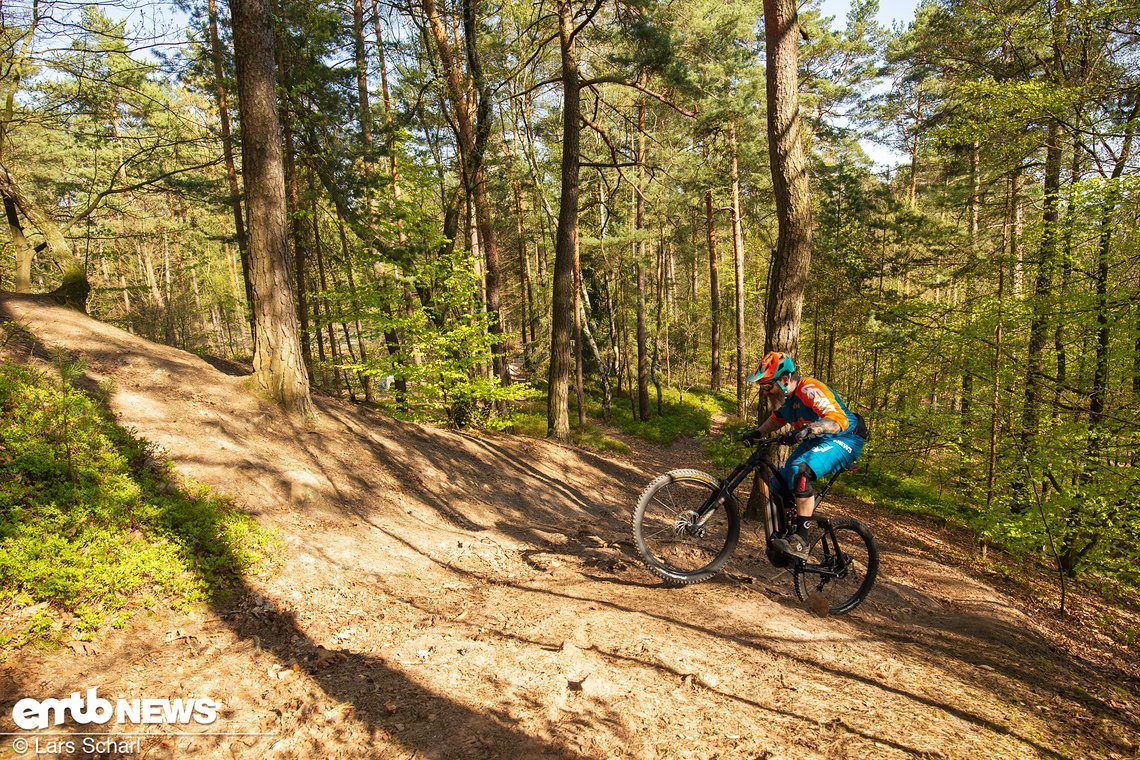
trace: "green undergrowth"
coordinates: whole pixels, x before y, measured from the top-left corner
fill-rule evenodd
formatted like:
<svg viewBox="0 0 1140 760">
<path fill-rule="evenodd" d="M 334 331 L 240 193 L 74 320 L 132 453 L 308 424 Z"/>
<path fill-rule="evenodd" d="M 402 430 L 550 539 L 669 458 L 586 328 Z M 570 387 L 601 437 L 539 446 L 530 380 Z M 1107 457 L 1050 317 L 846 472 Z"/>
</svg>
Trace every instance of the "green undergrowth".
<svg viewBox="0 0 1140 760">
<path fill-rule="evenodd" d="M 240 575 L 265 569 L 277 539 L 244 513 L 201 488 L 176 486 L 170 466 L 155 459 L 153 446 L 116 425 L 99 400 L 71 385 L 82 373 L 81 366 L 57 357 L 57 372 L 48 373 L 15 363 L 0 362 L 0 573 L 0 658 L 30 642 L 49 643 L 71 637 L 88 640 L 104 624 L 121 625 L 135 611 L 164 605 L 185 609 L 199 602 L 218 600 Z"/>
<path fill-rule="evenodd" d="M 625 396 L 615 396 L 612 401 L 608 423 L 627 434 L 665 447 L 681 437 L 698 437 L 708 433 L 713 416 L 719 412 L 731 413 L 735 411 L 735 402 L 719 394 L 671 389 L 664 389 L 660 413 L 654 390 L 650 388 L 650 414 L 647 420 L 636 419 L 629 398 Z M 589 395 L 586 402 L 587 416 L 600 420 L 604 418 L 601 396 Z M 576 407 L 572 403 L 572 412 Z"/>
<path fill-rule="evenodd" d="M 572 394 L 569 410 L 571 425 L 571 439 L 575 444 L 598 451 L 625 454 L 630 453 L 630 446 L 607 433 L 607 428 L 614 428 L 628 435 L 657 445 L 666 446 L 683 437 L 698 437 L 707 435 L 713 416 L 719 412 L 731 412 L 735 410 L 735 402 L 724 395 L 666 389 L 659 415 L 655 395 L 651 394 L 650 417 L 646 420 L 635 419 L 628 396 L 617 396 L 612 399 L 608 421 L 606 420 L 600 394 L 587 394 L 586 401 L 587 423 L 583 428 L 577 425 L 577 404 Z M 516 434 L 539 438 L 545 437 L 547 433 L 546 409 L 535 404 L 514 409 L 507 430 Z"/>
<path fill-rule="evenodd" d="M 916 477 L 900 475 L 875 466 L 865 467 L 862 462 L 860 471 L 844 474 L 836 483 L 834 492 L 852 496 L 873 505 L 900 513 L 939 517 L 950 523 L 980 531 L 984 528 L 979 512 L 945 492 L 941 492 L 938 488 Z"/>
<path fill-rule="evenodd" d="M 575 444 L 598 452 L 624 454 L 630 453 L 630 447 L 623 442 L 606 434 L 604 428 L 588 423 L 584 428 L 571 426 L 571 441 Z M 545 438 L 547 431 L 547 421 L 545 409 L 529 408 L 531 409 L 517 409 L 512 413 L 510 423 L 505 430 L 514 434 L 537 438 Z M 572 419 L 576 419 L 576 414 L 572 414 Z"/>
</svg>

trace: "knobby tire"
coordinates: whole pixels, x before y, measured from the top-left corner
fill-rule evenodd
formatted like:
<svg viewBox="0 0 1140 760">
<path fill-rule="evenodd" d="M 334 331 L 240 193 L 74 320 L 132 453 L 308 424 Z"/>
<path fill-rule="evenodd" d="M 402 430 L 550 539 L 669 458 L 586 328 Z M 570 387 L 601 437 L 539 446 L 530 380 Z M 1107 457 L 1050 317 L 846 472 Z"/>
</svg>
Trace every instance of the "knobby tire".
<svg viewBox="0 0 1140 760">
<path fill-rule="evenodd" d="M 707 498 L 719 488 L 719 480 L 705 473 L 689 468 L 669 472 L 652 481 L 640 495 L 632 519 L 633 536 L 638 551 L 649 570 L 670 585 L 685 585 L 704 581 L 716 575 L 738 545 L 741 525 L 737 504 L 731 495 L 726 495 L 724 503 L 718 505 L 704 527 L 704 535 L 696 536 L 676 529 L 678 521 L 682 520 L 689 510 L 696 511 Z"/>
<path fill-rule="evenodd" d="M 794 571 L 794 582 L 797 598 L 806 603 L 810 594 L 820 594 L 828 600 L 830 614 L 841 614 L 851 611 L 865 599 L 876 579 L 879 561 L 877 546 L 869 529 L 858 521 L 848 518 L 837 518 L 830 522 L 835 535 L 834 542 L 826 529 L 821 529 L 810 537 L 809 559 L 805 562 L 797 562 Z M 839 543 L 839 550 L 853 562 L 842 578 L 831 577 L 810 571 L 811 567 L 834 567 L 837 560 L 835 541 Z"/>
</svg>

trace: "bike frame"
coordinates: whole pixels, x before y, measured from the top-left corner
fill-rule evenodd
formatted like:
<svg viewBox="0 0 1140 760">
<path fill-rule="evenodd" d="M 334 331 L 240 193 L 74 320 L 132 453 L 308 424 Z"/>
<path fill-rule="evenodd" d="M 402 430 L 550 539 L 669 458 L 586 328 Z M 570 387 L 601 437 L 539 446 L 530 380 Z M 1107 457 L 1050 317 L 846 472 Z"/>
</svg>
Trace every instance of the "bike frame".
<svg viewBox="0 0 1140 760">
<path fill-rule="evenodd" d="M 734 491 L 750 474 L 759 468 L 769 484 L 774 482 L 781 492 L 780 497 L 790 496 L 789 488 L 778 468 L 764 457 L 774 441 L 758 446 L 744 463 L 740 464 L 721 480 L 719 488 L 708 497 L 697 512 L 695 523 L 702 526 L 719 505 L 723 504 L 726 499 L 735 499 Z M 800 562 L 805 570 L 823 575 L 840 576 L 846 572 L 846 559 L 839 549 L 839 544 L 829 520 L 825 517 L 816 517 L 816 521 L 827 534 L 830 547 L 824 550 L 840 559 L 838 568 L 829 568 Z M 774 494 L 770 493 L 765 514 L 765 524 L 768 540 L 784 533 L 788 524 L 786 512 Z M 840 469 L 831 475 L 824 485 L 815 495 L 816 508 L 844 469 Z"/>
</svg>

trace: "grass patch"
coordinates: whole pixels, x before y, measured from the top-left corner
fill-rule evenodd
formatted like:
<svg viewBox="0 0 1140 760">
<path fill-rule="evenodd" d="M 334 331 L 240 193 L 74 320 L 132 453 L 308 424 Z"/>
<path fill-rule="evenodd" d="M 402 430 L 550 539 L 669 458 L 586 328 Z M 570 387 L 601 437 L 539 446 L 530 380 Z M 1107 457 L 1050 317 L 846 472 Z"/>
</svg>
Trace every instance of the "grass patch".
<svg viewBox="0 0 1140 760">
<path fill-rule="evenodd" d="M 623 442 L 607 435 L 602 427 L 588 424 L 583 428 L 571 427 L 571 441 L 575 444 L 586 448 L 605 453 L 630 454 L 630 448 Z M 545 412 L 534 409 L 517 409 L 512 412 L 510 422 L 506 427 L 507 432 L 535 438 L 545 438 L 547 433 L 547 421 Z M 577 419 L 575 413 L 572 418 Z"/>
<path fill-rule="evenodd" d="M 182 608 L 219 597 L 242 573 L 260 570 L 277 541 L 248 515 L 202 489 L 177 488 L 170 467 L 156 460 L 150 445 L 118 426 L 96 400 L 74 388 L 68 380 L 83 373 L 79 365 L 58 360 L 60 377 L 17 364 L 0 363 L 0 507 L 0 658 L 15 647 L 73 636 L 88 638 L 104 623 L 121 626 L 135 608 L 166 604 Z"/>
<path fill-rule="evenodd" d="M 734 413 L 736 400 L 723 394 L 668 389 L 664 395 L 671 400 L 663 402 L 660 415 L 655 400 L 651 405 L 651 414 L 648 420 L 636 420 L 626 396 L 617 396 L 612 400 L 609 422 L 604 424 L 588 424 L 583 428 L 571 426 L 571 438 L 574 443 L 597 451 L 630 454 L 629 446 L 618 440 L 606 435 L 604 429 L 607 424 L 629 435 L 664 447 L 681 437 L 700 437 L 708 432 L 713 416 L 718 413 Z M 547 430 L 546 411 L 535 406 L 522 405 L 513 409 L 510 422 L 505 428 L 508 432 L 538 438 L 546 437 Z M 589 393 L 586 398 L 587 420 L 604 420 L 601 396 Z M 577 404 L 572 392 L 568 414 L 572 422 L 577 420 Z"/>
<path fill-rule="evenodd" d="M 697 437 L 707 433 L 714 415 L 718 413 L 735 413 L 735 401 L 723 395 L 697 391 L 683 391 L 676 389 L 666 389 L 663 394 L 664 400 L 659 414 L 655 396 L 651 389 L 650 417 L 646 420 L 635 419 L 628 397 L 622 396 L 615 397 L 611 405 L 609 424 L 628 434 L 665 447 L 681 437 Z M 586 402 L 587 416 L 598 419 L 604 418 L 600 396 L 589 395 Z"/>
</svg>

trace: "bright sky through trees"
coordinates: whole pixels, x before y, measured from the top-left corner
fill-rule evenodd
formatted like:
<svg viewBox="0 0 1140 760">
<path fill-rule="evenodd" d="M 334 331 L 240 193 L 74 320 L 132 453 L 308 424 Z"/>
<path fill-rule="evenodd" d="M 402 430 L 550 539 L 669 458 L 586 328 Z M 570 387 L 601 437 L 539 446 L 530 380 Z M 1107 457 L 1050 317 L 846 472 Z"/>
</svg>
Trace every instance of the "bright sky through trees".
<svg viewBox="0 0 1140 760">
<path fill-rule="evenodd" d="M 918 0 L 880 0 L 880 8 L 876 18 L 883 25 L 889 28 L 895 25 L 905 26 L 913 21 Z M 904 161 L 905 156 L 871 140 L 865 139 L 860 141 L 864 151 L 879 168 L 892 167 Z M 820 7 L 824 15 L 833 17 L 833 27 L 840 30 L 844 27 L 847 14 L 851 5 L 850 0 L 822 0 Z"/>
</svg>

